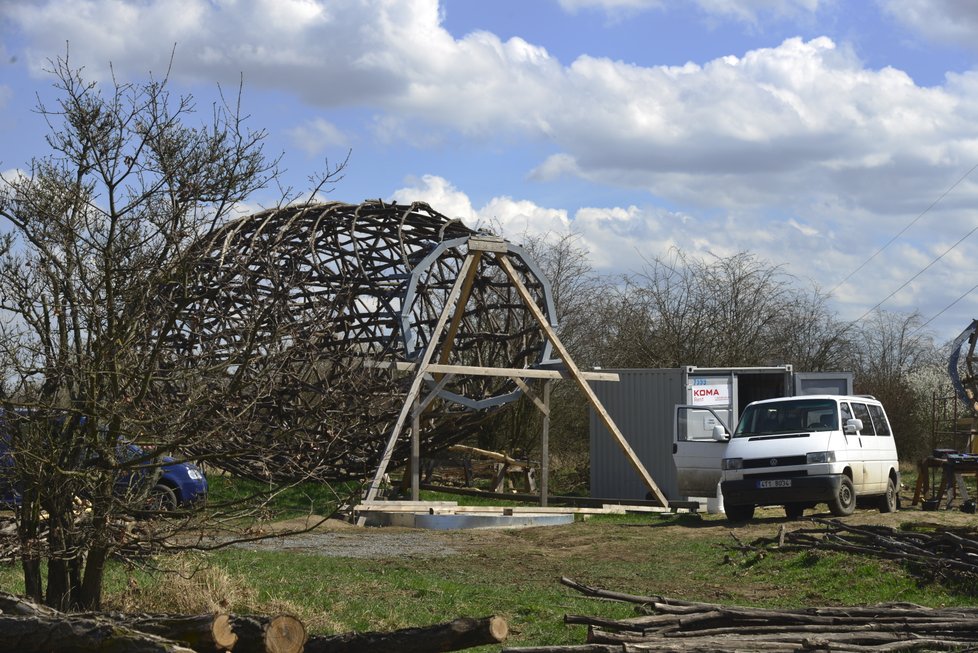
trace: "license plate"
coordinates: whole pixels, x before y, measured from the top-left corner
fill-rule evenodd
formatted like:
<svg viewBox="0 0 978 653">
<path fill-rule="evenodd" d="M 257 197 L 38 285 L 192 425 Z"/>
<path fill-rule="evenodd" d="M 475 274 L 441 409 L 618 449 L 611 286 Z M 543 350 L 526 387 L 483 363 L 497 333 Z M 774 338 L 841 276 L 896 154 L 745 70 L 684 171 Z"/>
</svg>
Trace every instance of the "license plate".
<svg viewBox="0 0 978 653">
<path fill-rule="evenodd" d="M 792 486 L 792 481 L 789 479 L 777 479 L 773 480 L 761 480 L 757 482 L 757 487 L 761 489 L 770 488 L 787 488 Z"/>
</svg>

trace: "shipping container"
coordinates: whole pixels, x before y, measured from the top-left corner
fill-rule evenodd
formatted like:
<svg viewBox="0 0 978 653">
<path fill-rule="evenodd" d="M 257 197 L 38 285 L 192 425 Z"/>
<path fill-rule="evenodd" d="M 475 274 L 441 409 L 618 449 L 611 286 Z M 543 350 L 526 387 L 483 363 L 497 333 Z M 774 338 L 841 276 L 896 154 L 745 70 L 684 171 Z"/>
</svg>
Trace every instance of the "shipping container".
<svg viewBox="0 0 978 653">
<path fill-rule="evenodd" d="M 719 465 L 725 443 L 713 440 L 713 423 L 705 419 L 702 424 L 688 425 L 680 441 L 674 441 L 676 405 L 710 407 L 731 431 L 737 425 L 741 411 L 753 401 L 778 397 L 808 394 L 852 394 L 853 377 L 850 372 L 813 373 L 794 372 L 790 364 L 772 367 L 706 368 L 687 366 L 678 368 L 601 370 L 618 373 L 621 381 L 596 383 L 592 385 L 599 399 L 661 490 L 670 501 L 715 496 L 715 486 L 719 479 Z M 637 500 L 646 499 L 649 491 L 592 409 L 590 419 L 590 488 L 592 497 Z M 682 472 L 677 472 L 677 458 Z"/>
</svg>

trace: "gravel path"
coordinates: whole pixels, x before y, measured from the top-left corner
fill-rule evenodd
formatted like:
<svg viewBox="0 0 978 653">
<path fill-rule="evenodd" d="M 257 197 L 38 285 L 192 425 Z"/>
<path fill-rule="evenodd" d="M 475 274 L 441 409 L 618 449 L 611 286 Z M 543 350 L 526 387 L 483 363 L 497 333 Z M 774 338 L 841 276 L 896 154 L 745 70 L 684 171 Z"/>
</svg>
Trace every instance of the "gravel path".
<svg viewBox="0 0 978 653">
<path fill-rule="evenodd" d="M 429 531 L 416 531 L 380 530 L 371 528 L 365 530 L 319 531 L 251 542 L 235 544 L 238 548 L 257 551 L 280 551 L 334 557 L 377 558 L 408 557 L 417 558 L 436 558 L 457 555 L 459 551 L 442 542 Z"/>
</svg>

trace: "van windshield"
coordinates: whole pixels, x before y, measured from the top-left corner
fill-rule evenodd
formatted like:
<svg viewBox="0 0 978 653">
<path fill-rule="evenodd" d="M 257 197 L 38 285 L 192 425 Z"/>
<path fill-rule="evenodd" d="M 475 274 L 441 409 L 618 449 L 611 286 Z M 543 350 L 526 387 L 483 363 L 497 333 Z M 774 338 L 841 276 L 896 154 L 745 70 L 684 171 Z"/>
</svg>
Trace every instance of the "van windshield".
<svg viewBox="0 0 978 653">
<path fill-rule="evenodd" d="M 762 435 L 787 434 L 804 432 L 834 430 L 838 429 L 838 403 L 831 399 L 787 399 L 783 401 L 771 402 L 748 406 L 742 416 L 733 437 L 746 437 Z"/>
</svg>

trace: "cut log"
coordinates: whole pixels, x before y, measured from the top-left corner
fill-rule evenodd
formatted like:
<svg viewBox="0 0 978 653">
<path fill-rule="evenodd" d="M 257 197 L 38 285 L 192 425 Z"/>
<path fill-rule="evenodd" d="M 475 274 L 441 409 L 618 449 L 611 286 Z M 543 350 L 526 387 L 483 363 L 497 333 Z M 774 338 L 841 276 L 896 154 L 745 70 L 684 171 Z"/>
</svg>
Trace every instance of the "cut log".
<svg viewBox="0 0 978 653">
<path fill-rule="evenodd" d="M 51 616 L 43 615 L 12 615 L 2 614 L 0 618 L 0 650 L 27 653 L 194 653 L 192 649 L 186 647 L 179 643 L 151 634 L 129 629 L 107 619 L 76 618 L 66 615 Z"/>
<path fill-rule="evenodd" d="M 57 610 L 34 602 L 28 599 L 4 592 L 0 592 L 0 613 L 10 615 L 33 616 L 31 615 L 50 616 L 61 615 Z"/>
<path fill-rule="evenodd" d="M 449 622 L 423 627 L 409 628 L 387 632 L 348 633 L 330 636 L 314 636 L 306 643 L 305 653 L 363 653 L 375 651 L 395 651 L 399 653 L 439 653 L 459 650 L 503 642 L 508 635 L 508 624 L 502 617 L 490 616 L 479 619 L 471 618 L 460 618 Z"/>
<path fill-rule="evenodd" d="M 225 614 L 203 615 L 129 615 L 108 613 L 106 617 L 140 632 L 150 633 L 167 639 L 182 642 L 194 650 L 202 652 L 229 650 L 235 647 L 239 636 L 232 631 L 230 615 Z"/>
<path fill-rule="evenodd" d="M 239 638 L 234 648 L 235 653 L 302 653 L 307 637 L 306 628 L 299 619 L 291 615 L 283 614 L 272 617 L 234 615 L 230 617 L 231 630 Z"/>
</svg>

